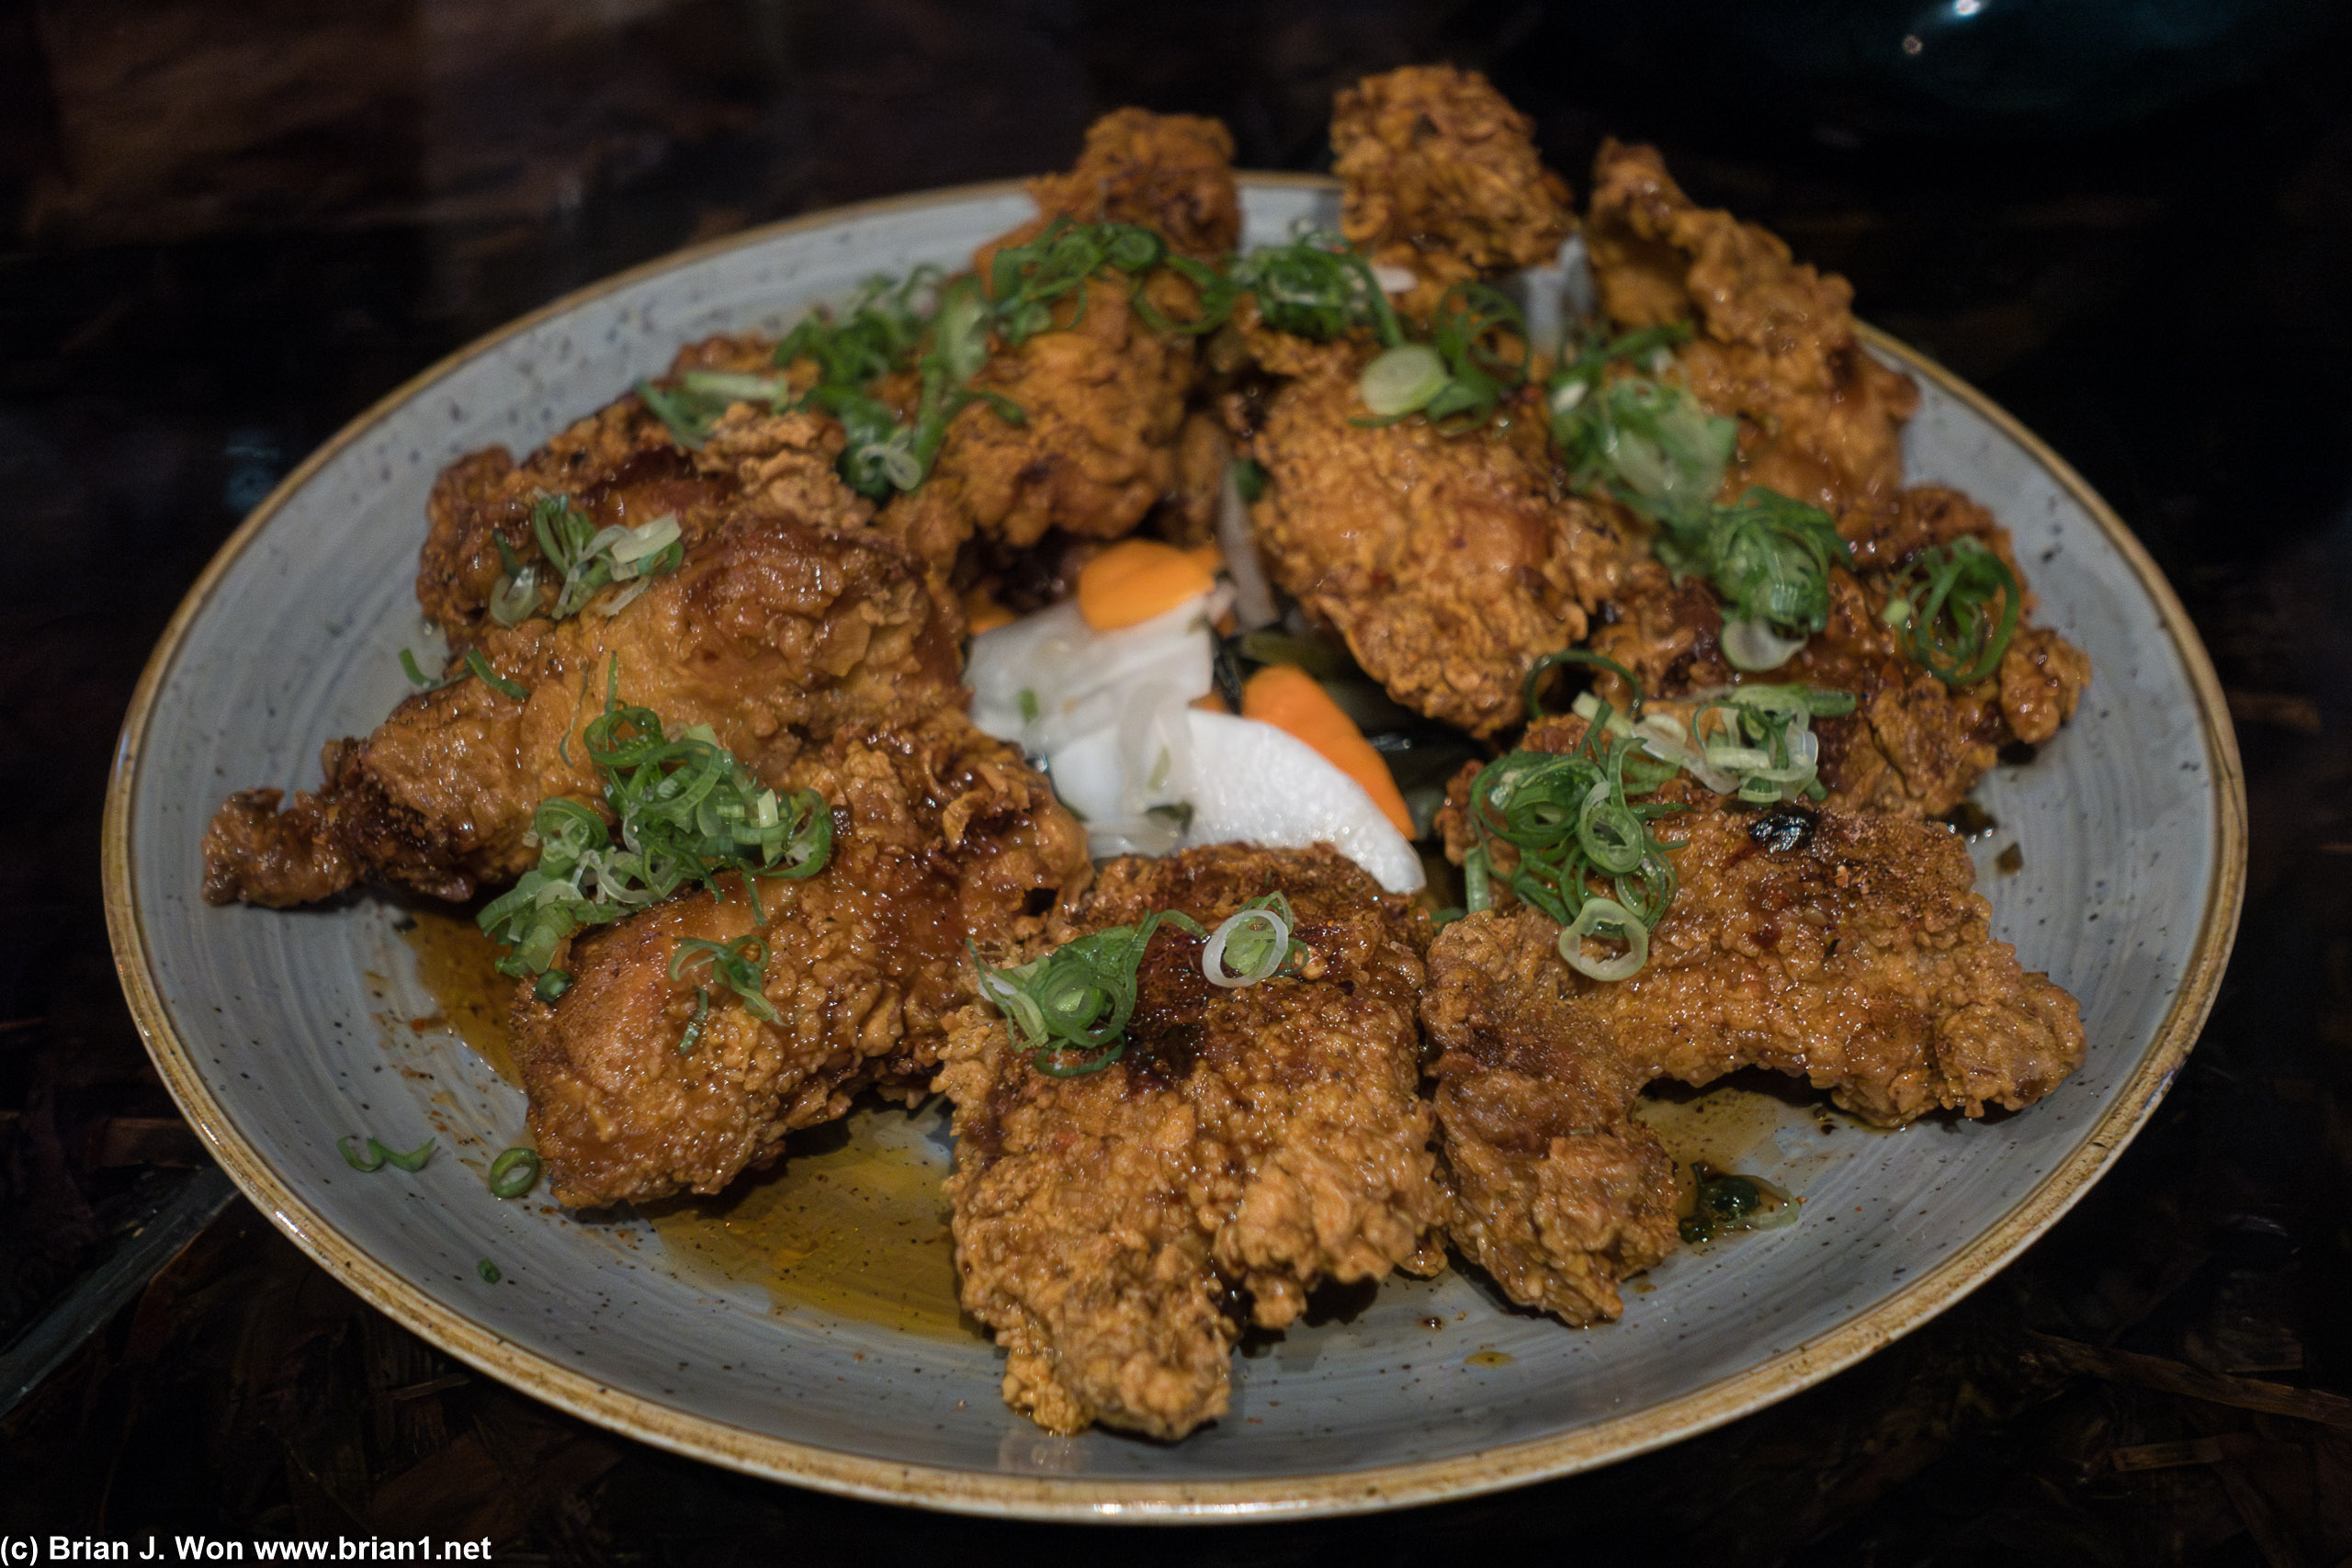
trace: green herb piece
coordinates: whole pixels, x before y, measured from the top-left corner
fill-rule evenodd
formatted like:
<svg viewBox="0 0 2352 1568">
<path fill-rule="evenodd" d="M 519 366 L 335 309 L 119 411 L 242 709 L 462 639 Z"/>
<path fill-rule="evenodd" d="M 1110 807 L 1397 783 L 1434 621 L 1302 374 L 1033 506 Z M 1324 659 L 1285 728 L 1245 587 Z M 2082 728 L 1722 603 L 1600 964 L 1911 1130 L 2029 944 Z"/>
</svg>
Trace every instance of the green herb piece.
<svg viewBox="0 0 2352 1568">
<path fill-rule="evenodd" d="M 1851 566 L 1851 551 L 1826 513 L 1758 486 L 1747 491 L 1735 506 L 1712 506 L 1699 521 L 1666 519 L 1654 545 L 1659 558 L 1677 573 L 1708 580 L 1723 602 L 1725 622 L 1755 622 L 1785 635 L 1804 636 L 1823 630 L 1828 616 L 1828 578 L 1832 566 Z"/>
<path fill-rule="evenodd" d="M 437 679 L 425 677 L 412 650 L 402 648 L 399 657 L 399 661 L 404 675 L 421 694 L 443 689 L 465 678 L 469 671 L 462 666 L 453 673 L 447 673 Z"/>
<path fill-rule="evenodd" d="M 1719 491 L 1736 441 L 1737 422 L 1707 414 L 1684 387 L 1636 375 L 1608 377 L 1610 367 L 1626 360 L 1651 361 L 1692 336 L 1690 322 L 1676 322 L 1639 331 L 1591 349 L 1555 373 L 1545 385 L 1555 450 L 1577 489 L 1610 492 L 1646 518 L 1702 519 Z"/>
<path fill-rule="evenodd" d="M 1465 905 L 1472 913 L 1491 906 L 1491 882 L 1498 877 L 1517 897 L 1575 933 L 1560 942 L 1563 957 L 1597 979 L 1619 979 L 1637 972 L 1646 956 L 1648 933 L 1663 917 L 1679 885 L 1669 852 L 1681 846 L 1659 840 L 1648 824 L 1682 807 L 1645 799 L 1675 775 L 1676 766 L 1649 756 L 1632 734 L 1612 733 L 1608 705 L 1600 705 L 1578 749 L 1565 754 L 1517 750 L 1487 765 L 1474 779 L 1468 793 L 1469 820 L 1477 841 L 1465 861 Z M 1587 935 L 1623 941 L 1628 952 L 1619 960 L 1597 963 L 1584 959 L 1580 943 Z M 1499 840 L 1517 852 L 1508 873 L 1496 869 L 1490 846 Z"/>
<path fill-rule="evenodd" d="M 584 746 L 603 784 L 604 803 L 616 827 L 586 803 L 562 795 L 541 802 L 532 825 L 540 845 L 540 863 L 477 917 L 481 929 L 510 949 L 497 966 L 518 978 L 548 973 L 558 945 L 578 930 L 611 922 L 663 900 L 691 883 L 717 891 L 717 877 L 730 871 L 746 876 L 756 909 L 758 879 L 810 877 L 822 870 L 831 853 L 831 809 L 814 790 L 785 795 L 761 786 L 705 727 L 696 726 L 672 739 L 652 710 L 618 703 L 616 664 L 609 670 L 605 709 L 583 732 Z"/>
<path fill-rule="evenodd" d="M 1424 408 L 1448 385 L 1446 364 L 1435 349 L 1423 344 L 1408 344 L 1383 351 L 1367 364 L 1358 378 L 1358 399 L 1375 415 L 1395 420 Z"/>
<path fill-rule="evenodd" d="M 1012 969 L 993 969 L 975 957 L 982 994 L 1005 1019 L 1036 1070 L 1056 1077 L 1078 1077 L 1103 1070 L 1125 1053 L 1125 1030 L 1136 1006 L 1137 971 L 1153 933 L 1165 922 L 1206 938 L 1200 924 L 1178 911 L 1155 911 L 1136 926 L 1116 926 L 1073 940 L 1046 956 Z M 1061 1060 L 1073 1053 L 1081 1059 L 1072 1064 Z"/>
<path fill-rule="evenodd" d="M 1249 458 L 1236 458 L 1229 467 L 1237 490 L 1244 502 L 1253 504 L 1263 496 L 1270 481 L 1270 475 L 1262 464 Z"/>
<path fill-rule="evenodd" d="M 503 1273 L 492 1259 L 484 1258 L 478 1261 L 476 1270 L 479 1278 L 486 1283 L 494 1284 L 501 1282 L 503 1279 Z"/>
<path fill-rule="evenodd" d="M 352 1138 L 346 1137 L 337 1139 L 338 1150 L 351 1168 L 363 1173 L 372 1173 L 389 1164 L 410 1173 L 420 1171 L 428 1161 L 436 1145 L 436 1140 L 429 1139 L 415 1149 L 404 1152 L 392 1150 L 373 1136 L 365 1139 L 365 1156 L 354 1149 Z"/>
<path fill-rule="evenodd" d="M 1212 985 L 1227 989 L 1250 987 L 1272 976 L 1304 959 L 1306 945 L 1292 937 L 1297 919 L 1285 896 L 1278 890 L 1251 899 L 1216 927 L 1209 936 L 1202 955 L 1202 971 Z"/>
<path fill-rule="evenodd" d="M 527 689 L 497 674 L 478 647 L 469 647 L 463 658 L 464 666 L 488 687 L 512 699 L 519 701 L 527 700 L 529 694 Z"/>
<path fill-rule="evenodd" d="M 709 992 L 707 987 L 697 986 L 695 990 L 695 1003 L 687 1024 L 675 1048 L 676 1053 L 682 1055 L 690 1055 L 697 1043 L 709 1017 Z"/>
<path fill-rule="evenodd" d="M 1359 380 L 1359 394 L 1376 417 L 1355 423 L 1377 427 L 1419 412 L 1445 436 L 1460 435 L 1483 427 L 1494 418 L 1504 397 L 1526 381 L 1527 329 L 1523 315 L 1509 298 L 1487 284 L 1458 284 L 1442 298 L 1432 322 L 1430 344 L 1399 344 L 1374 359 Z M 1374 385 L 1374 369 L 1385 371 Z M 1374 406 L 1374 396 L 1384 399 L 1383 406 Z"/>
<path fill-rule="evenodd" d="M 537 614 L 560 622 L 578 614 L 601 589 L 618 582 L 633 584 L 604 606 L 605 615 L 617 615 L 657 578 L 676 570 L 683 564 L 684 546 L 676 516 L 668 513 L 634 527 L 613 525 L 599 529 L 563 495 L 542 495 L 531 513 L 532 533 L 546 570 L 557 575 L 553 602 L 548 604 L 539 579 L 541 563 L 522 567 L 500 540 L 508 566 L 491 599 L 493 618 L 510 626 Z"/>
<path fill-rule="evenodd" d="M 763 995 L 763 984 L 767 948 L 763 938 L 753 932 L 724 942 L 691 938 L 679 940 L 669 966 L 671 979 L 682 979 L 684 967 L 696 963 L 708 963 L 714 977 L 738 994 L 747 1012 L 764 1022 L 776 1022 L 778 1015 Z"/>
<path fill-rule="evenodd" d="M 1626 667 L 1602 655 L 1580 649 L 1563 649 L 1539 657 L 1531 666 L 1523 681 L 1522 694 L 1530 721 L 1548 716 L 1540 699 L 1544 679 L 1553 669 L 1567 664 L 1585 665 L 1607 671 L 1622 679 L 1633 693 L 1631 714 L 1639 717 L 1644 703 L 1640 680 Z"/>
<path fill-rule="evenodd" d="M 493 1196 L 504 1200 L 519 1199 L 533 1190 L 541 1176 L 542 1163 L 535 1151 L 527 1147 L 509 1147 L 496 1156 L 489 1169 L 487 1186 Z"/>
<path fill-rule="evenodd" d="M 1933 547 L 1910 560 L 1900 572 L 1883 615 L 1908 656 L 1949 685 L 1965 685 L 1984 679 L 1997 670 L 2015 632 L 2021 610 L 2022 591 L 2013 572 L 2000 556 L 1972 537 L 1962 536 L 1947 547 Z"/>
<path fill-rule="evenodd" d="M 1338 234 L 1317 231 L 1280 246 L 1261 248 L 1230 263 L 1225 274 L 1237 294 L 1246 292 L 1255 299 L 1261 321 L 1272 330 L 1326 344 L 1353 329 L 1369 329 L 1385 347 L 1394 348 L 1406 343 L 1404 329 L 1365 256 L 1351 249 Z"/>
</svg>

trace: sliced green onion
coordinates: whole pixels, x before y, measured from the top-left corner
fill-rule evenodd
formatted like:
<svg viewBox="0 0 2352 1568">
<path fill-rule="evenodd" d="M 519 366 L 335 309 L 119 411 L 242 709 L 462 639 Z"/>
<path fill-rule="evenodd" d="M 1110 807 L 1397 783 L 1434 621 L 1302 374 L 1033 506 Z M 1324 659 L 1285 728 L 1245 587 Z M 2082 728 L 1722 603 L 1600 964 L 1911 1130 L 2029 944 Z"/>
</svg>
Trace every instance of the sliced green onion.
<svg viewBox="0 0 2352 1568">
<path fill-rule="evenodd" d="M 1228 466 L 1236 486 L 1244 503 L 1254 503 L 1263 496 L 1271 478 L 1264 466 L 1251 458 L 1236 458 Z"/>
<path fill-rule="evenodd" d="M 478 648 L 469 647 L 464 656 L 463 664 L 486 686 L 512 699 L 519 701 L 527 700 L 530 694 L 526 687 L 499 676 Z"/>
<path fill-rule="evenodd" d="M 767 953 L 765 940 L 754 932 L 723 942 L 700 939 L 680 939 L 668 966 L 671 979 L 680 979 L 688 964 L 708 963 L 714 977 L 737 993 L 746 1011 L 763 1022 L 775 1023 L 779 1017 L 763 992 L 763 970 Z"/>
<path fill-rule="evenodd" d="M 761 786 L 705 726 L 695 726 L 673 739 L 651 710 L 619 703 L 616 664 L 608 668 L 605 710 L 582 731 L 583 745 L 602 784 L 606 817 L 582 801 L 560 796 L 543 801 L 533 819 L 540 862 L 477 917 L 482 929 L 509 949 L 498 967 L 510 976 L 539 977 L 534 990 L 542 1001 L 556 1001 L 570 982 L 547 978 L 560 943 L 582 929 L 605 924 L 668 898 L 690 884 L 717 892 L 718 875 L 731 872 L 745 876 L 756 911 L 760 879 L 803 879 L 819 874 L 830 861 L 832 840 L 831 809 L 813 789 L 785 795 Z M 709 953 L 716 975 L 744 997 L 747 1009 L 766 1010 L 757 972 L 765 956 L 764 942 L 753 935 L 729 944 L 701 944 L 725 953 L 725 963 Z M 682 948 L 681 965 L 697 950 Z"/>
<path fill-rule="evenodd" d="M 476 1270 L 479 1278 L 486 1283 L 494 1284 L 501 1282 L 503 1278 L 502 1272 L 494 1262 L 488 1258 L 478 1260 Z"/>
<path fill-rule="evenodd" d="M 534 1188 L 540 1178 L 542 1168 L 539 1156 L 529 1147 L 514 1146 L 503 1151 L 491 1164 L 488 1176 L 488 1188 L 493 1196 L 504 1200 L 517 1199 L 526 1195 Z"/>
<path fill-rule="evenodd" d="M 1611 659 L 1583 649 L 1563 649 L 1540 656 L 1531 666 L 1522 682 L 1523 699 L 1531 720 L 1547 716 L 1540 699 L 1544 678 L 1554 669 L 1565 664 L 1581 664 L 1612 672 L 1626 683 L 1634 694 L 1630 711 L 1638 717 L 1644 704 L 1642 682 L 1628 669 Z"/>
<path fill-rule="evenodd" d="M 695 987 L 695 1004 L 687 1025 L 675 1047 L 676 1054 L 683 1055 L 691 1054 L 704 1031 L 709 1013 L 709 993 L 707 987 Z"/>
<path fill-rule="evenodd" d="M 1767 621 L 1727 619 L 1723 623 L 1718 642 L 1727 662 L 1742 671 L 1759 672 L 1777 669 L 1804 647 L 1808 638 L 1804 637 L 1787 637 L 1775 634 Z"/>
<path fill-rule="evenodd" d="M 993 969 L 979 961 L 973 948 L 981 993 L 1008 1021 L 1036 1070 L 1053 1077 L 1078 1077 L 1103 1070 L 1125 1054 L 1124 1033 L 1136 1001 L 1136 975 L 1151 937 L 1160 924 L 1172 924 L 1204 939 L 1207 934 L 1197 922 L 1176 911 L 1155 911 L 1136 926 L 1114 926 L 1072 941 L 1043 957 L 1012 969 Z M 1063 1059 L 1073 1053 L 1081 1058 L 1073 1064 Z"/>
<path fill-rule="evenodd" d="M 1587 900 L 1574 920 L 1562 931 L 1556 946 L 1562 957 L 1576 970 L 1599 982 L 1616 982 L 1629 978 L 1645 965 L 1649 943 L 1649 929 L 1624 906 L 1611 898 L 1595 897 Z M 1623 942 L 1626 951 L 1613 959 L 1595 962 L 1583 953 L 1583 942 L 1589 936 Z"/>
<path fill-rule="evenodd" d="M 399 654 L 399 661 L 404 675 L 421 694 L 441 690 L 463 679 L 468 671 L 462 667 L 457 671 L 436 679 L 426 677 L 423 672 L 412 650 L 403 648 Z"/>
<path fill-rule="evenodd" d="M 354 1169 L 362 1173 L 371 1173 L 382 1168 L 386 1161 L 385 1153 L 381 1145 L 372 1138 L 367 1140 L 367 1152 L 364 1156 L 353 1146 L 353 1140 L 347 1136 L 338 1138 L 336 1146 L 348 1165 Z"/>
<path fill-rule="evenodd" d="M 500 578 L 490 598 L 488 608 L 492 620 L 502 626 L 513 627 L 537 613 L 540 598 L 539 566 L 534 563 L 519 566 Z"/>
<path fill-rule="evenodd" d="M 1884 614 L 1907 655 L 1948 685 L 1969 685 L 1996 672 L 2015 632 L 2021 613 L 2022 589 L 2000 555 L 1965 536 L 1948 546 L 1927 549 L 1904 568 Z"/>
<path fill-rule="evenodd" d="M 1383 351 L 1366 365 L 1358 380 L 1359 400 L 1375 415 L 1396 419 L 1426 407 L 1448 383 L 1445 363 L 1435 349 L 1420 344 L 1408 344 Z"/>
<path fill-rule="evenodd" d="M 1292 940 L 1295 918 L 1284 895 L 1276 891 L 1250 901 L 1218 925 L 1210 935 L 1203 952 L 1201 964 L 1204 976 L 1214 986 L 1227 989 L 1250 987 L 1275 975 L 1305 952 L 1304 944 Z"/>
<path fill-rule="evenodd" d="M 370 1155 L 380 1155 L 381 1158 L 401 1169 L 412 1173 L 420 1171 L 428 1161 L 436 1145 L 436 1140 L 430 1138 L 417 1148 L 404 1152 L 389 1149 L 371 1137 L 368 1142 Z"/>
</svg>

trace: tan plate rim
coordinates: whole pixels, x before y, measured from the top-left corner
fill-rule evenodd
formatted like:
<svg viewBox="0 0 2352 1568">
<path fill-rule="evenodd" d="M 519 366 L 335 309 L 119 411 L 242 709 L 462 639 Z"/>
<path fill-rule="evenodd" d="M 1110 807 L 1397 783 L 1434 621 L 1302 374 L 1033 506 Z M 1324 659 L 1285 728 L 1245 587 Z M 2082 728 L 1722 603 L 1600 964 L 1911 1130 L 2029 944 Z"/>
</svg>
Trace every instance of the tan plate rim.
<svg viewBox="0 0 2352 1568">
<path fill-rule="evenodd" d="M 207 1089 L 155 987 L 134 896 L 130 839 L 134 769 L 161 686 L 187 631 L 222 577 L 288 497 L 380 418 L 458 366 L 535 325 L 634 282 L 716 254 L 891 210 L 1019 191 L 1020 182 L 1001 181 L 917 193 L 810 214 L 674 253 L 567 295 L 435 363 L 356 417 L 289 474 L 226 541 L 178 607 L 147 663 L 130 703 L 110 772 L 103 829 L 104 901 L 119 976 L 147 1049 L 175 1101 L 246 1196 L 304 1252 L 376 1308 L 469 1366 L 586 1420 L 682 1455 L 831 1493 L 978 1515 L 1075 1521 L 1204 1522 L 1341 1515 L 1470 1496 L 1597 1467 L 1706 1431 L 1831 1376 L 1947 1309 L 2015 1257 L 2070 1208 L 2152 1115 L 2209 1014 L 2236 931 L 2245 876 L 2245 795 L 2240 758 L 2219 682 L 2191 621 L 2155 564 L 2121 520 L 2068 464 L 1986 396 L 1923 355 L 1865 324 L 1862 340 L 1959 399 L 2024 447 L 2086 509 L 2140 580 L 2190 674 L 2216 795 L 2215 866 L 2199 931 L 2177 996 L 2143 1061 L 2083 1144 L 1998 1222 L 1877 1307 L 1758 1366 L 1672 1401 L 1571 1433 L 1427 1462 L 1329 1475 L 1197 1483 L 1092 1480 L 978 1473 L 873 1460 L 754 1433 L 616 1390 L 579 1371 L 555 1364 L 435 1301 L 341 1236 L 265 1163 Z M 1324 176 L 1251 173 L 1247 185 L 1331 188 Z"/>
</svg>

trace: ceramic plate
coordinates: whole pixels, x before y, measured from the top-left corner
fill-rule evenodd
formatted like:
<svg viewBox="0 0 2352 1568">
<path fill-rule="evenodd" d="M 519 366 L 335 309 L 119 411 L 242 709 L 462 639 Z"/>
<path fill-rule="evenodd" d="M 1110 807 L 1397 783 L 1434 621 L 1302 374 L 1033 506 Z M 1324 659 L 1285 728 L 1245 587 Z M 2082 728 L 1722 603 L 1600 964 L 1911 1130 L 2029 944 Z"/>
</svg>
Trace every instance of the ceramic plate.
<svg viewBox="0 0 2352 1568">
<path fill-rule="evenodd" d="M 471 1365 L 593 1421 L 711 1462 L 844 1493 L 975 1512 L 1080 1518 L 1207 1518 L 1363 1510 L 1490 1490 L 1603 1463 L 1714 1426 L 1829 1375 L 1954 1303 L 2054 1222 L 2148 1118 L 2203 1021 L 2233 931 L 2242 889 L 2244 795 L 2233 742 L 2212 671 L 2177 600 L 2116 516 L 2056 457 L 1978 393 L 1888 340 L 1871 346 L 1919 378 L 1923 402 L 1904 440 L 1911 477 L 1968 491 L 2013 529 L 2048 622 L 2088 649 L 2097 675 L 2078 716 L 2030 768 L 1996 770 L 1978 792 L 1999 829 L 1975 847 L 1996 931 L 2080 998 L 2090 1043 L 2086 1066 L 2029 1113 L 1871 1136 L 1792 1099 L 1738 1093 L 1666 1109 L 1695 1137 L 1806 1198 L 1800 1224 L 1668 1260 L 1634 1293 L 1621 1324 L 1580 1332 L 1510 1310 L 1471 1275 L 1393 1283 L 1238 1358 L 1231 1415 L 1181 1444 L 1042 1434 L 1001 1404 L 1001 1357 L 946 1302 L 938 1181 L 951 1156 L 936 1114 L 867 1113 L 809 1149 L 775 1188 L 714 1216 L 580 1222 L 548 1205 L 490 1199 L 481 1172 L 524 1126 L 524 1097 L 439 1024 L 397 905 L 375 895 L 289 913 L 207 907 L 199 897 L 198 839 L 223 795 L 251 784 L 314 787 L 322 740 L 368 731 L 404 693 L 399 649 L 435 650 L 412 594 L 428 487 L 443 464 L 490 443 L 528 450 L 707 333 L 781 326 L 875 272 L 962 264 L 975 245 L 1031 215 L 1016 186 L 918 196 L 794 221 L 657 262 L 550 306 L 423 374 L 305 461 L 225 545 L 173 620 L 134 697 L 110 785 L 105 840 L 107 906 L 122 982 L 164 1081 L 243 1191 L 307 1252 L 381 1310 Z M 1337 213 L 1329 182 L 1254 176 L 1244 186 L 1253 243 Z M 354 1173 L 335 1152 L 337 1135 L 365 1132 L 402 1148 L 437 1135 L 442 1152 L 418 1175 Z M 760 1224 L 822 1188 L 831 1205 L 785 1244 Z M 1993 856 L 2014 842 L 2024 869 L 2002 875 Z"/>
</svg>

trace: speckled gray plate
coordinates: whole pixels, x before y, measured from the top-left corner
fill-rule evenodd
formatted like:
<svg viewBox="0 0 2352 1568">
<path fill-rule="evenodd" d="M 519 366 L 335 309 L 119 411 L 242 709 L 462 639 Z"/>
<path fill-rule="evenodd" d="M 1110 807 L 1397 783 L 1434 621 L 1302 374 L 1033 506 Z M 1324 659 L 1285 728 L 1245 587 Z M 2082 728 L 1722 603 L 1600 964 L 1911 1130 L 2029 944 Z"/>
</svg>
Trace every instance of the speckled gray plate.
<svg viewBox="0 0 2352 1568">
<path fill-rule="evenodd" d="M 2081 998 L 2091 1046 L 2086 1068 L 2030 1112 L 1978 1124 L 1926 1123 L 1890 1136 L 1829 1135 L 1791 1106 L 1745 1162 L 1807 1196 L 1800 1225 L 1664 1264 L 1617 1325 L 1581 1332 L 1506 1311 L 1468 1277 L 1390 1284 L 1353 1320 L 1298 1329 L 1238 1367 L 1232 1415 L 1179 1445 L 1043 1435 L 1002 1408 L 990 1344 L 915 1337 L 810 1311 L 773 1312 L 765 1292 L 682 1278 L 641 1222 L 591 1224 L 486 1196 L 481 1168 L 523 1123 L 522 1098 L 447 1033 L 411 1032 L 403 1021 L 433 1012 L 386 903 L 368 896 L 322 910 L 210 909 L 198 897 L 198 836 L 226 791 L 256 783 L 313 786 L 322 740 L 370 728 L 405 691 L 395 654 L 426 643 L 411 590 L 429 484 L 442 464 L 492 442 L 525 451 L 707 333 L 777 325 L 875 272 L 961 259 L 1031 211 L 1015 186 L 910 197 L 797 221 L 676 255 L 560 301 L 426 372 L 351 425 L 296 471 L 224 547 L 169 626 L 131 705 L 109 793 L 105 839 L 107 906 L 121 978 L 157 1065 L 179 1103 L 247 1194 L 305 1250 L 375 1304 L 470 1364 L 596 1422 L 718 1463 L 845 1493 L 978 1512 L 1084 1518 L 1232 1518 L 1368 1509 L 1493 1489 L 1605 1462 L 1704 1429 L 1821 1379 L 1952 1303 L 2055 1220 L 2148 1117 L 2201 1024 L 2234 929 L 2242 881 L 2244 795 L 2233 739 L 2210 665 L 2176 599 L 2123 527 L 2075 475 L 1981 395 L 1887 341 L 1872 346 L 1919 376 L 1924 402 L 1905 440 L 1911 475 L 1971 491 L 2014 530 L 2047 620 L 2088 649 L 2098 674 L 2080 715 L 2029 770 L 1999 770 L 1979 792 L 2002 830 L 1979 849 L 1997 931 Z M 1246 187 L 1252 239 L 1280 238 L 1295 218 L 1334 208 L 1327 183 L 1257 176 Z M 364 1128 L 401 1147 L 438 1134 L 446 1152 L 417 1177 L 355 1177 L 333 1140 Z M 1995 875 L 1990 853 L 2017 841 L 2023 874 Z M 477 1277 L 481 1258 L 500 1261 L 503 1284 Z"/>
</svg>

